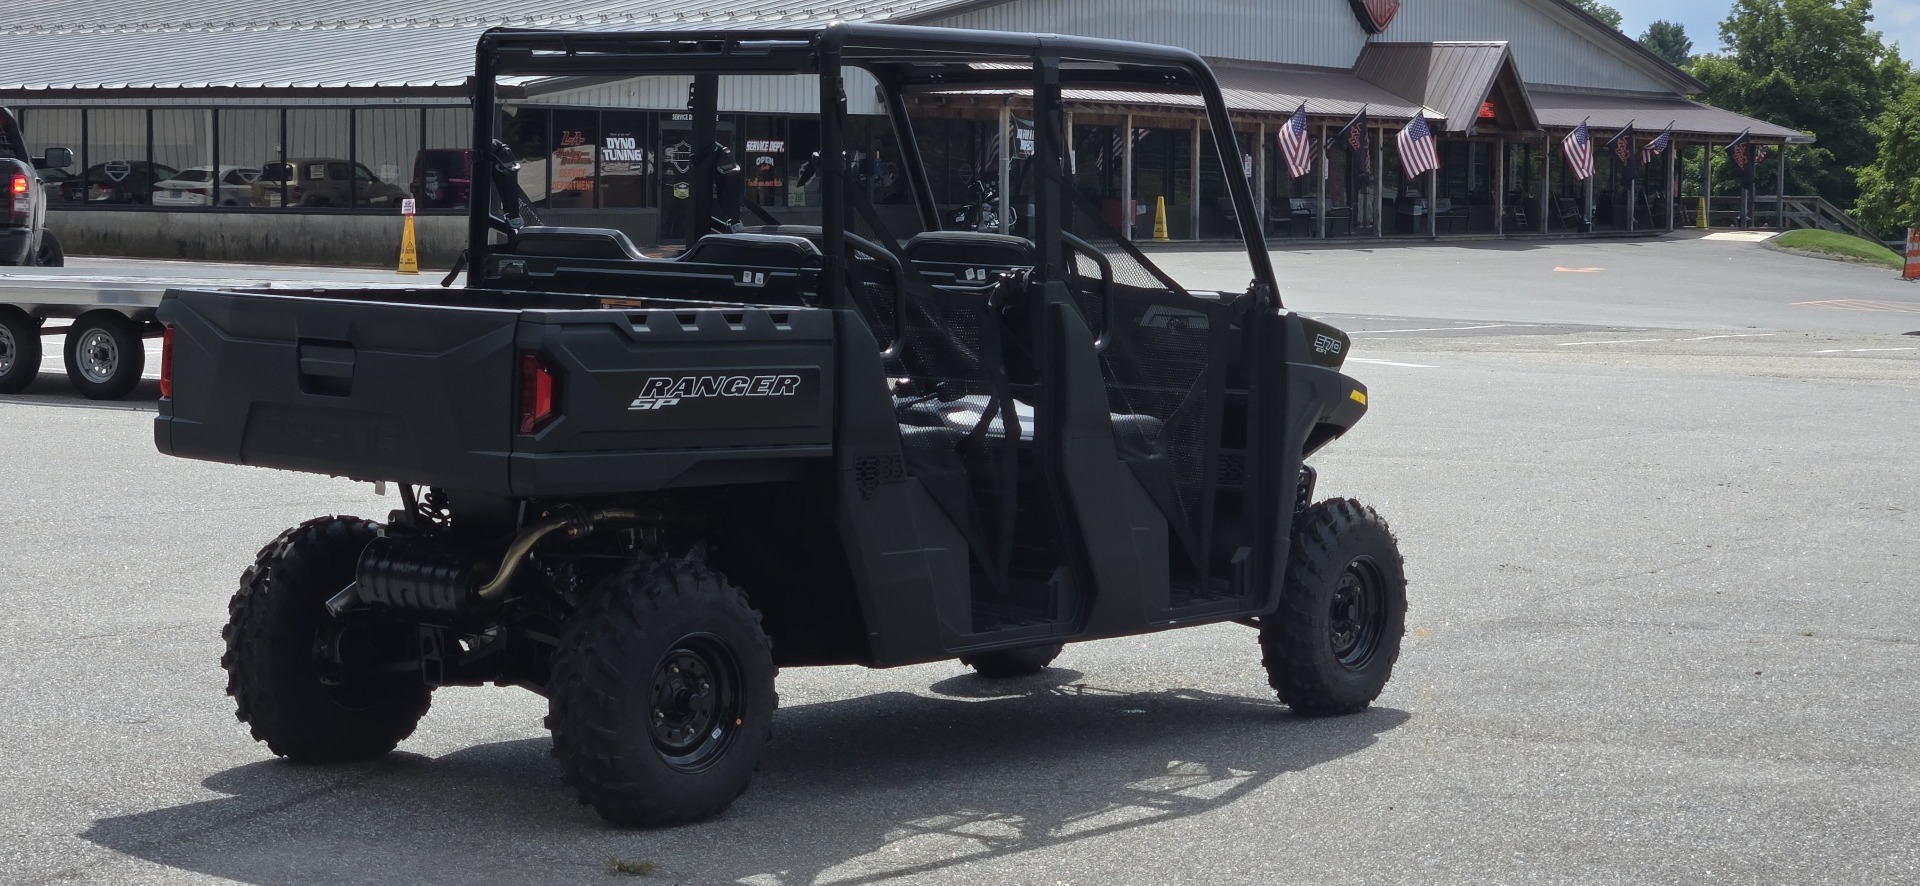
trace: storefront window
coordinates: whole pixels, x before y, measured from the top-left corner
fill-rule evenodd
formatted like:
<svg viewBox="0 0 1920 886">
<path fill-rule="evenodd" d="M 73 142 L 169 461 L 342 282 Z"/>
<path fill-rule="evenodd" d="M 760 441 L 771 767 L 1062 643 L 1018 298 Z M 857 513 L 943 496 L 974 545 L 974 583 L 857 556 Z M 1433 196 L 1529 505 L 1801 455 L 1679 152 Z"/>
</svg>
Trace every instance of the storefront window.
<svg viewBox="0 0 1920 886">
<path fill-rule="evenodd" d="M 167 167 L 176 170 L 174 174 L 154 182 L 152 205 L 179 208 L 227 205 L 238 206 L 250 198 L 252 180 L 258 177 L 258 169 L 225 164 L 218 170 L 214 169 L 213 111 L 157 109 L 152 112 L 152 157 L 157 167 Z"/>
<path fill-rule="evenodd" d="M 745 200 L 764 207 L 786 206 L 786 191 L 790 165 L 784 119 L 764 116 L 750 116 L 743 119 L 744 139 L 744 153 L 738 157 L 746 180 Z"/>
<path fill-rule="evenodd" d="M 502 127 L 502 139 L 510 148 L 520 163 L 519 181 L 528 198 L 537 206 L 544 208 L 547 204 L 550 184 L 548 170 L 551 154 L 549 131 L 551 113 L 548 109 L 510 106 L 505 109 Z"/>
<path fill-rule="evenodd" d="M 555 209 L 594 208 L 594 183 L 597 170 L 597 147 L 599 139 L 599 114 L 592 111 L 556 111 L 553 115 L 553 139 L 549 164 L 550 204 Z"/>
<path fill-rule="evenodd" d="M 431 196 L 422 195 L 413 168 L 420 155 L 421 112 L 416 108 L 356 109 L 354 123 L 354 161 L 367 170 L 371 177 L 380 183 L 403 187 L 418 200 L 419 209 L 465 205 L 464 191 L 458 192 L 447 178 L 442 178 Z"/>
<path fill-rule="evenodd" d="M 599 143 L 598 205 L 603 208 L 644 208 L 654 205 L 653 163 L 651 121 L 653 115 L 642 112 L 610 112 L 601 115 L 602 134 Z"/>
<path fill-rule="evenodd" d="M 471 153 L 471 111 L 461 108 L 427 108 L 424 112 L 425 142 L 408 172 L 407 185 L 415 193 L 431 196 L 423 199 L 433 208 L 462 209 L 466 207 L 474 165 Z"/>
<path fill-rule="evenodd" d="M 284 181 L 266 176 L 267 169 L 282 164 L 282 114 L 280 110 L 237 110 L 221 109 L 217 114 L 219 164 L 261 171 L 238 204 L 245 206 L 278 206 L 283 204 Z"/>
<path fill-rule="evenodd" d="M 49 200 L 57 204 L 65 198 L 63 183 L 77 179 L 85 167 L 84 158 L 80 155 L 84 140 L 82 120 L 83 112 L 77 109 L 22 109 L 21 120 L 31 153 L 42 157 L 48 147 L 67 147 L 76 152 L 75 164 L 66 168 L 41 170 L 38 176 L 45 185 Z"/>
<path fill-rule="evenodd" d="M 89 110 L 83 171 L 77 179 L 62 184 L 62 195 L 68 201 L 92 205 L 145 204 L 149 202 L 154 183 L 170 177 L 176 170 L 172 167 L 155 167 L 148 159 L 147 129 L 148 117 L 146 110 Z"/>
</svg>

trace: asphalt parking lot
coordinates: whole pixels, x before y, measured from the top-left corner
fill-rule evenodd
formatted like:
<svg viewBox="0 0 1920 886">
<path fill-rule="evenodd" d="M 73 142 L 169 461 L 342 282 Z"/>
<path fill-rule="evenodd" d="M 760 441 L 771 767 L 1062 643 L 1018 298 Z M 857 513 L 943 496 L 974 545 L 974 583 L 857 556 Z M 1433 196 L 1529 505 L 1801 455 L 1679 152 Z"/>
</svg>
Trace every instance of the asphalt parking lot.
<svg viewBox="0 0 1920 886">
<path fill-rule="evenodd" d="M 536 696 L 514 689 L 442 689 L 415 736 L 384 762 L 326 769 L 278 763 L 235 722 L 218 661 L 226 600 L 243 565 L 283 527 L 321 513 L 377 516 L 398 505 L 361 483 L 161 458 L 152 448 L 149 404 L 78 401 L 51 370 L 26 394 L 0 398 L 0 806 L 0 883 L 618 883 L 610 859 L 650 871 L 631 882 L 707 884 L 1429 884 L 1920 883 L 1920 684 L 1920 335 L 1920 292 L 1883 271 L 1692 238 L 1688 240 L 1284 251 L 1275 256 L 1291 304 L 1355 331 L 1353 372 L 1371 388 L 1370 416 L 1317 459 L 1322 494 L 1360 497 L 1392 521 L 1406 554 L 1413 606 L 1397 675 L 1372 712 L 1331 721 L 1297 718 L 1271 698 L 1250 629 L 1229 625 L 1073 646 L 1040 677 L 985 683 L 955 665 L 787 670 L 770 758 L 748 795 L 713 823 L 648 833 L 610 829 L 560 785 Z M 1243 286 L 1208 250 L 1164 253 L 1167 267 L 1225 289 Z"/>
</svg>

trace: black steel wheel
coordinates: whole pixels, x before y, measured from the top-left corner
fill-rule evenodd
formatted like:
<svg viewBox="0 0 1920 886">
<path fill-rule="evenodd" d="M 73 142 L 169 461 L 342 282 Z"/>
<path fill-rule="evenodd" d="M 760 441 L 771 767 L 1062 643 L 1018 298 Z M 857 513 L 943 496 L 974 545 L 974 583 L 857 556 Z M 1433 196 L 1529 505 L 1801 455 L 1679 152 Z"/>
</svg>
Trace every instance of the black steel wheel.
<svg viewBox="0 0 1920 886">
<path fill-rule="evenodd" d="M 0 306 L 0 394 L 16 393 L 31 384 L 38 376 L 42 355 L 39 323 L 19 309 L 11 306 Z"/>
<path fill-rule="evenodd" d="M 417 631 L 412 625 L 363 610 L 335 617 L 324 603 L 352 583 L 360 554 L 377 533 L 377 524 L 345 516 L 318 518 L 283 533 L 260 552 L 230 603 L 230 621 L 222 633 L 227 647 L 220 664 L 229 672 L 228 694 L 235 699 L 237 715 L 272 752 L 296 762 L 330 763 L 369 759 L 388 753 L 411 734 L 430 705 L 430 689 L 422 679 L 417 652 Z"/>
<path fill-rule="evenodd" d="M 1020 677 L 1038 673 L 1047 667 L 1064 650 L 1061 644 L 1046 645 L 971 654 L 960 659 L 962 664 L 973 668 L 979 676 L 992 679 Z"/>
<path fill-rule="evenodd" d="M 1270 683 L 1281 700 L 1298 713 L 1313 716 L 1353 713 L 1365 709 L 1383 691 L 1399 653 L 1406 617 L 1406 578 L 1397 543 L 1385 520 L 1370 508 L 1344 498 L 1319 503 L 1297 514 L 1280 608 L 1262 621 L 1260 639 Z"/>
<path fill-rule="evenodd" d="M 639 563 L 603 581 L 564 627 L 547 687 L 554 749 L 566 782 L 605 819 L 624 826 L 652 827 L 699 821 L 720 813 L 745 791 L 770 739 L 776 699 L 771 645 L 745 595 L 718 573 L 690 560 L 670 559 Z"/>
<path fill-rule="evenodd" d="M 77 391 L 89 399 L 109 400 L 122 398 L 139 383 L 144 369 L 145 351 L 138 325 L 131 319 L 115 311 L 99 310 L 84 314 L 69 328 L 65 341 L 65 364 L 70 381 Z"/>
</svg>

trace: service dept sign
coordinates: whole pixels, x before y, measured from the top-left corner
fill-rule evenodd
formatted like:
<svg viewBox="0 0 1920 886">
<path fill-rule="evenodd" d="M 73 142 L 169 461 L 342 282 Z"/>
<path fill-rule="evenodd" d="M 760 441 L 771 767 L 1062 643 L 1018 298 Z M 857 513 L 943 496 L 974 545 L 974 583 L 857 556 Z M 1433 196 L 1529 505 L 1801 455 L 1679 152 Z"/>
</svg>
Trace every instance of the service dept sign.
<svg viewBox="0 0 1920 886">
<path fill-rule="evenodd" d="M 1383 32 L 1393 20 L 1401 5 L 1400 0 L 1350 0 L 1355 14 L 1365 29 L 1371 34 L 1377 34 Z"/>
</svg>

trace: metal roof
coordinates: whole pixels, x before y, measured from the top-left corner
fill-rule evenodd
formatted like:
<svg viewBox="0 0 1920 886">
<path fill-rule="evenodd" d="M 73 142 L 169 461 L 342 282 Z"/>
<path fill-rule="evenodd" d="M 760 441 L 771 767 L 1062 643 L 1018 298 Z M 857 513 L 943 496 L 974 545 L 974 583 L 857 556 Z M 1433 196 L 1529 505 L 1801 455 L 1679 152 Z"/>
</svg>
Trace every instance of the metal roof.
<svg viewBox="0 0 1920 886">
<path fill-rule="evenodd" d="M 1418 112 L 1425 111 L 1428 119 L 1445 121 L 1448 114 L 1440 108 L 1424 106 L 1346 72 L 1288 69 L 1209 58 L 1231 108 L 1241 111 L 1291 114 L 1304 101 L 1310 115 L 1348 119 L 1365 107 L 1371 117 L 1409 120 Z"/>
<path fill-rule="evenodd" d="M 1542 90 L 1536 87 L 1530 94 L 1542 127 L 1572 130 L 1585 119 L 1594 130 L 1619 130 L 1632 122 L 1641 132 L 1658 133 L 1672 120 L 1675 135 L 1731 138 L 1747 130 L 1756 139 L 1808 144 L 1815 140 L 1813 135 L 1694 101 L 1653 95 L 1600 94 Z"/>
<path fill-rule="evenodd" d="M 1437 42 L 1433 43 L 1368 43 L 1356 60 L 1353 73 L 1361 79 L 1441 111 L 1447 122 L 1442 131 L 1470 132 L 1476 124 L 1481 105 L 1493 95 L 1496 85 L 1502 85 L 1511 128 L 1530 130 L 1535 128 L 1534 115 L 1506 42 Z"/>
<path fill-rule="evenodd" d="M 490 27 L 621 28 L 684 30 L 749 27 L 814 28 L 836 21 L 878 21 L 955 5 L 963 0 L 888 0 L 882 3 L 841 0 L 661 0 L 636 11 L 632 3 L 612 0 L 548 0 L 532 13 L 519 4 L 470 0 L 414 0 L 399 13 L 391 0 L 343 0 L 325 4 L 264 0 L 205 0 L 171 13 L 135 0 L 49 0 L 8 5 L 0 20 L 0 90 L 409 87 L 458 86 L 470 75 L 477 36 Z"/>
</svg>

